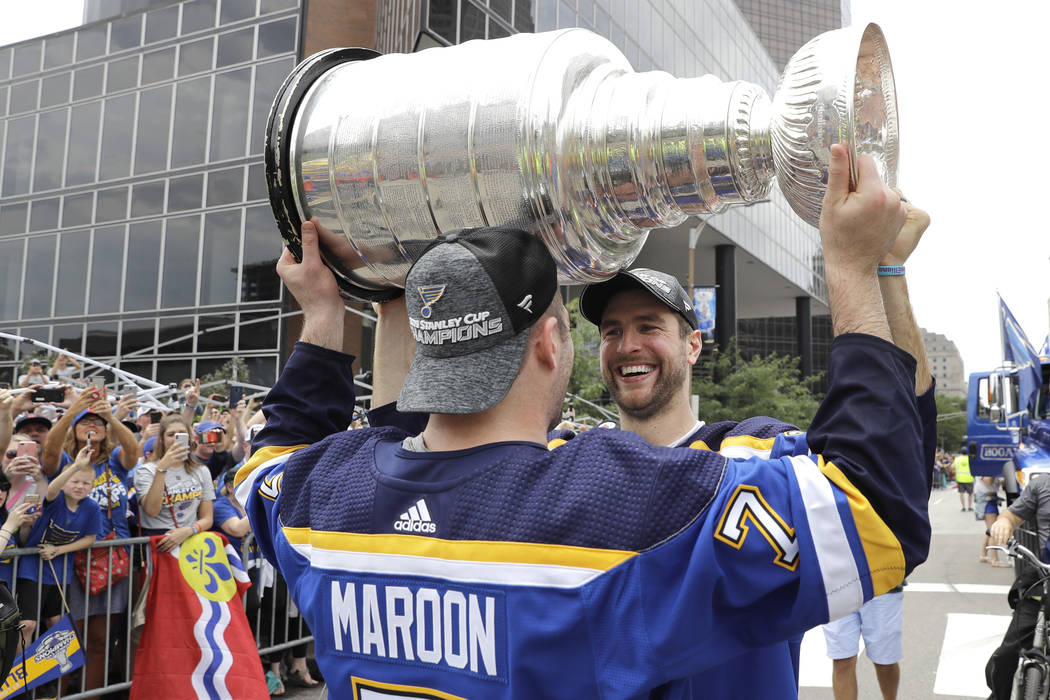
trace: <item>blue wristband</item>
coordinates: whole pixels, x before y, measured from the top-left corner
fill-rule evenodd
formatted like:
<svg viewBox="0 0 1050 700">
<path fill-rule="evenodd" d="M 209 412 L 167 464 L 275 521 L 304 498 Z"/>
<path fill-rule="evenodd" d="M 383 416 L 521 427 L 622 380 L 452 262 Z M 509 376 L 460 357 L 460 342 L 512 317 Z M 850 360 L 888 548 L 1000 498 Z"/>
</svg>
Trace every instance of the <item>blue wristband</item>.
<svg viewBox="0 0 1050 700">
<path fill-rule="evenodd" d="M 877 269 L 877 276 L 903 276 L 905 273 L 905 267 L 901 265 L 902 266 L 879 265 Z"/>
</svg>

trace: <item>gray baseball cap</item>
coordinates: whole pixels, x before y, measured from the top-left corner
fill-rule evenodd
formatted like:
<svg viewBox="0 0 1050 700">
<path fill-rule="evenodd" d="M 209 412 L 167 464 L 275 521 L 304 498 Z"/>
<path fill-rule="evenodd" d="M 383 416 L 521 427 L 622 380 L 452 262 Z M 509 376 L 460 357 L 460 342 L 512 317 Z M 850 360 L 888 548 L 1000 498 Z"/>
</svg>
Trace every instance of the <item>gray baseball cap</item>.
<svg viewBox="0 0 1050 700">
<path fill-rule="evenodd" d="M 503 399 L 517 375 L 528 343 L 529 328 L 545 312 L 558 290 L 556 265 L 540 239 L 524 231 L 512 228 L 490 227 L 455 231 L 438 237 L 411 267 L 406 279 L 406 303 L 411 331 L 417 343 L 416 354 L 396 404 L 401 412 L 468 414 L 487 410 Z"/>
<path fill-rule="evenodd" d="M 665 273 L 646 268 L 637 268 L 632 270 L 621 271 L 611 278 L 603 282 L 588 285 L 581 294 L 579 308 L 582 316 L 595 325 L 600 325 L 604 310 L 611 296 L 627 289 L 643 289 L 682 317 L 693 330 L 697 330 L 698 324 L 696 313 L 689 296 L 675 277 Z"/>
</svg>

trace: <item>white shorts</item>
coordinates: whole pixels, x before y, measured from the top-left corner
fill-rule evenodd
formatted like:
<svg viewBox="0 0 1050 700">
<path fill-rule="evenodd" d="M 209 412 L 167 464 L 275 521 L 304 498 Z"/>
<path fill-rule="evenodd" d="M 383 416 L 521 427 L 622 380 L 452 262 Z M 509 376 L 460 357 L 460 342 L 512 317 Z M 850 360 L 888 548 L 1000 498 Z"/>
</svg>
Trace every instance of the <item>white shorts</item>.
<svg viewBox="0 0 1050 700">
<path fill-rule="evenodd" d="M 858 610 L 823 626 L 828 657 L 834 660 L 850 658 L 859 655 L 859 637 L 863 634 L 867 656 L 874 664 L 889 665 L 899 662 L 902 657 L 902 629 L 903 593 L 897 592 L 878 596 L 867 602 Z"/>
</svg>

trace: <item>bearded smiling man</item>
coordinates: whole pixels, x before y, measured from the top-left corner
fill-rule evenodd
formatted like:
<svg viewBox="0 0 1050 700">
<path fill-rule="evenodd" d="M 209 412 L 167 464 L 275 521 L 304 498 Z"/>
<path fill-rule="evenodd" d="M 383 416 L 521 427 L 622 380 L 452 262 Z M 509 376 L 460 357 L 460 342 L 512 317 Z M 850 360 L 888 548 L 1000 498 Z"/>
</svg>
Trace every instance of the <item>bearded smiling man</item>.
<svg viewBox="0 0 1050 700">
<path fill-rule="evenodd" d="M 641 435 L 654 445 L 679 445 L 703 425 L 693 417 L 689 402 L 691 369 L 700 355 L 702 340 L 692 306 L 685 292 L 672 276 L 652 270 L 641 268 L 622 272 L 606 282 L 588 286 L 581 295 L 580 308 L 583 317 L 599 326 L 601 339 L 601 367 L 604 381 L 620 411 L 621 428 Z"/>
<path fill-rule="evenodd" d="M 707 424 L 694 416 L 690 403 L 692 367 L 700 356 L 702 341 L 691 300 L 675 277 L 655 270 L 640 268 L 621 272 L 604 282 L 587 286 L 580 297 L 580 311 L 584 318 L 600 328 L 600 361 L 604 382 L 619 409 L 621 429 L 638 434 L 654 445 L 712 450 L 734 459 L 760 458 L 765 460 L 809 453 L 806 436 L 794 426 L 766 416 Z M 797 696 L 801 636 L 786 642 L 755 648 L 692 679 L 695 695 L 716 698 L 777 698 Z M 935 434 L 936 409 L 933 386 L 921 337 L 912 313 L 903 276 L 880 276 L 880 288 L 894 342 L 917 358 L 916 391 L 923 428 L 924 455 L 932 469 Z M 908 203 L 908 218 L 883 265 L 902 266 L 918 243 L 930 220 L 927 214 Z M 835 662 L 835 675 L 852 675 L 846 660 Z M 563 443 L 566 434 L 551 443 L 552 447 Z"/>
</svg>

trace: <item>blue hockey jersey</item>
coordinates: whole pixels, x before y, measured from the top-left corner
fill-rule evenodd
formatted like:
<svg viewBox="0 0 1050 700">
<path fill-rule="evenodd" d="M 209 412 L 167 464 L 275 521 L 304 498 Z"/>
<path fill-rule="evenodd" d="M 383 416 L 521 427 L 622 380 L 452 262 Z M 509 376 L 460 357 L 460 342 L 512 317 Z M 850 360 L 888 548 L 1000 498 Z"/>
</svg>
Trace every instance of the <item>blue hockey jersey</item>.
<svg viewBox="0 0 1050 700">
<path fill-rule="evenodd" d="M 554 451 L 532 443 L 500 443 L 454 452 L 411 453 L 400 446 L 405 432 L 390 428 L 339 432 L 311 446 L 312 435 L 345 428 L 353 408 L 350 357 L 299 343 L 264 407 L 269 422 L 255 443 L 262 444 L 238 475 L 238 487 L 265 555 L 280 568 L 315 635 L 318 659 L 334 698 L 643 698 L 659 687 L 662 697 L 682 697 L 679 683 L 749 650 L 790 638 L 895 586 L 926 554 L 929 538 L 919 413 L 913 391 L 915 360 L 893 345 L 869 336 L 839 336 L 832 345 L 829 392 L 807 435 L 813 455 L 729 460 L 715 452 L 655 447 L 621 430 L 584 434 Z"/>
</svg>

